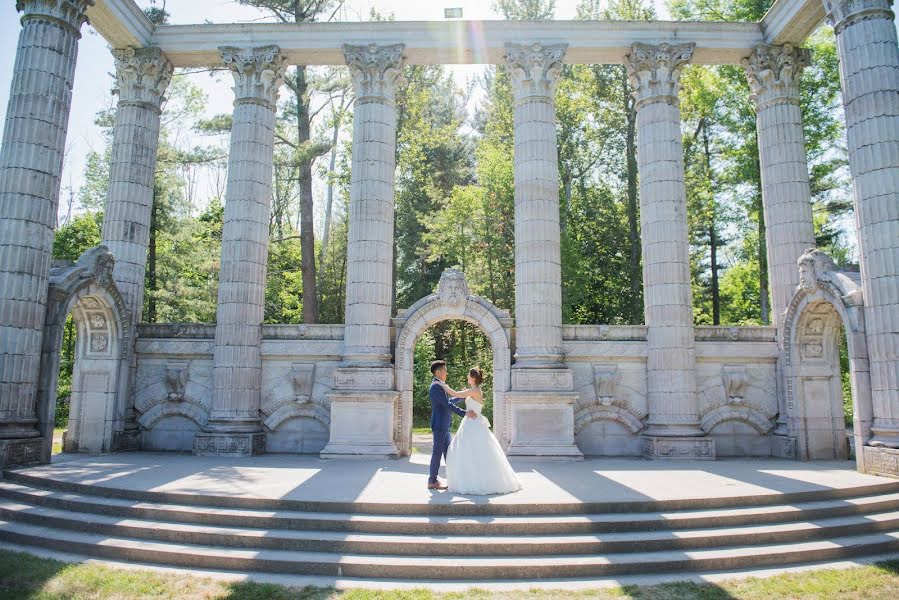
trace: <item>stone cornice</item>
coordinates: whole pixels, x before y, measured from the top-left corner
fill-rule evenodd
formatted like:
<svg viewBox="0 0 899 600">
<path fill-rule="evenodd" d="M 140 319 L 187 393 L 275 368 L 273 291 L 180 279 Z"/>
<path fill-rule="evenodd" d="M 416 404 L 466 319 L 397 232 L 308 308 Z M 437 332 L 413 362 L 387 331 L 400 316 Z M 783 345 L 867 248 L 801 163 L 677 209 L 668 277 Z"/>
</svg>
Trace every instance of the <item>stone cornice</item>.
<svg viewBox="0 0 899 600">
<path fill-rule="evenodd" d="M 797 48 L 788 43 L 782 46 L 761 44 L 756 47 L 751 55 L 742 62 L 751 90 L 750 100 L 754 101 L 757 112 L 772 104 L 783 103 L 799 103 L 799 86 L 802 70 L 810 64 L 811 56 L 809 49 Z"/>
<path fill-rule="evenodd" d="M 635 108 L 654 102 L 666 102 L 677 105 L 679 88 L 679 78 L 683 65 L 690 61 L 695 47 L 694 43 L 673 44 L 665 43 L 654 45 L 634 43 L 625 63 L 636 103 Z"/>
<path fill-rule="evenodd" d="M 173 72 L 173 67 L 159 49 L 152 48 L 128 48 L 116 49 L 112 51 L 116 66 L 116 90 L 118 94 L 120 104 L 125 103 L 146 105 L 159 110 L 165 92 L 170 82 Z"/>
<path fill-rule="evenodd" d="M 509 72 L 516 101 L 533 96 L 553 97 L 558 80 L 561 74 L 563 62 L 568 47 L 568 43 L 547 45 L 539 43 L 525 44 L 505 43 L 505 64 Z"/>
<path fill-rule="evenodd" d="M 880 18 L 894 20 L 894 14 L 891 9 L 892 0 L 823 0 L 824 7 L 827 13 L 827 20 L 834 28 L 836 35 L 847 26 L 863 20 Z"/>
<path fill-rule="evenodd" d="M 223 62 L 231 71 L 235 81 L 234 91 L 235 95 L 235 104 L 244 103 L 259 103 L 274 109 L 277 102 L 279 89 L 283 82 L 286 64 L 278 46 L 270 45 L 258 47 L 243 48 L 224 46 L 219 48 Z"/>
<path fill-rule="evenodd" d="M 86 9 L 94 4 L 94 0 L 17 0 L 16 5 L 17 11 L 23 12 L 22 20 L 23 24 L 29 20 L 46 20 L 57 23 L 66 27 L 80 37 L 80 29 L 88 20 Z"/>
<path fill-rule="evenodd" d="M 380 100 L 390 102 L 395 100 L 397 86 L 404 83 L 402 73 L 405 62 L 404 52 L 405 45 L 401 44 L 377 45 L 379 44 L 359 45 L 342 44 L 342 50 L 346 63 L 350 70 L 354 85 L 356 100 Z"/>
</svg>

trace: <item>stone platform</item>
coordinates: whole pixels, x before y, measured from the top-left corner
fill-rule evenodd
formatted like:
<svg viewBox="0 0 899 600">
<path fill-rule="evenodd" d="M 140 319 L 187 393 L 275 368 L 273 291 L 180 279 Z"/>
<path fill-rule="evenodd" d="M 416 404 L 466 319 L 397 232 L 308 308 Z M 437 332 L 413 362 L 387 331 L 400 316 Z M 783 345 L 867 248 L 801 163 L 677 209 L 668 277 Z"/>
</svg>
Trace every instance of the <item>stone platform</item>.
<svg viewBox="0 0 899 600">
<path fill-rule="evenodd" d="M 313 577 L 317 584 L 351 587 L 375 582 L 407 585 L 437 582 L 478 585 L 486 581 L 529 587 L 531 581 L 594 584 L 636 576 L 683 577 L 685 573 L 740 571 L 899 553 L 899 481 L 857 473 L 846 460 L 806 463 L 776 460 L 691 461 L 664 463 L 632 459 L 567 462 L 511 461 L 524 485 L 523 491 L 499 497 L 464 496 L 426 490 L 427 455 L 392 461 L 324 460 L 311 457 L 268 455 L 238 459 L 167 454 L 137 453 L 99 456 L 62 456 L 45 466 L 4 472 L 0 487 L 0 543 L 117 561 L 260 576 Z"/>
</svg>

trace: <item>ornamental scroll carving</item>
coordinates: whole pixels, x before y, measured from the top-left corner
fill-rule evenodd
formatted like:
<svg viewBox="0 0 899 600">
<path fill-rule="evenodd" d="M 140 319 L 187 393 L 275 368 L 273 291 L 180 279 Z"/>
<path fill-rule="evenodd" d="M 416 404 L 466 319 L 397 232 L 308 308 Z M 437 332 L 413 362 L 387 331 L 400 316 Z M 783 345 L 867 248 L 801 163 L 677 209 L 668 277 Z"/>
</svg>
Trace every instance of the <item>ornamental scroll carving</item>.
<svg viewBox="0 0 899 600">
<path fill-rule="evenodd" d="M 749 58 L 743 59 L 741 63 L 746 73 L 751 92 L 750 98 L 758 110 L 775 103 L 799 103 L 799 86 L 802 70 L 810 64 L 811 54 L 808 49 L 796 48 L 789 44 L 781 46 L 758 44 Z"/>
<path fill-rule="evenodd" d="M 878 18 L 888 19 L 890 21 L 894 21 L 894 14 L 891 9 L 892 0 L 823 0 L 824 8 L 827 14 L 827 22 L 834 27 L 835 34 L 838 34 L 848 25 L 861 21 Z"/>
<path fill-rule="evenodd" d="M 637 42 L 632 45 L 631 53 L 627 56 L 625 64 L 637 107 L 650 102 L 668 102 L 675 105 L 678 101 L 679 81 L 682 67 L 691 60 L 696 43 L 687 43 L 674 45 L 667 43 L 652 45 Z"/>
<path fill-rule="evenodd" d="M 544 96 L 552 98 L 562 70 L 563 62 L 568 47 L 568 43 L 548 45 L 538 43 L 526 44 L 505 43 L 505 62 L 508 68 L 516 100 L 532 96 Z"/>
<path fill-rule="evenodd" d="M 231 71 L 235 81 L 234 91 L 235 95 L 235 103 L 246 102 L 258 102 L 273 108 L 277 101 L 279 90 L 283 82 L 286 66 L 285 59 L 281 55 L 279 46 L 269 45 L 253 48 L 219 47 L 223 62 Z"/>
<path fill-rule="evenodd" d="M 343 44 L 342 49 L 353 80 L 356 99 L 379 99 L 391 102 L 395 101 L 396 87 L 405 83 L 402 73 L 405 62 L 404 56 L 405 44 L 379 45 L 375 44 L 363 45 L 355 45 Z"/>
<path fill-rule="evenodd" d="M 114 92 L 118 94 L 120 103 L 138 103 L 150 105 L 158 110 L 173 73 L 173 66 L 165 57 L 158 48 L 132 48 L 113 49 L 116 68 L 116 88 Z"/>
<path fill-rule="evenodd" d="M 80 35 L 80 27 L 87 22 L 86 9 L 95 4 L 95 0 L 17 0 L 16 5 L 16 10 L 24 13 L 22 19 L 39 19 L 43 17 L 48 17 L 71 26 L 75 31 L 76 35 Z"/>
</svg>

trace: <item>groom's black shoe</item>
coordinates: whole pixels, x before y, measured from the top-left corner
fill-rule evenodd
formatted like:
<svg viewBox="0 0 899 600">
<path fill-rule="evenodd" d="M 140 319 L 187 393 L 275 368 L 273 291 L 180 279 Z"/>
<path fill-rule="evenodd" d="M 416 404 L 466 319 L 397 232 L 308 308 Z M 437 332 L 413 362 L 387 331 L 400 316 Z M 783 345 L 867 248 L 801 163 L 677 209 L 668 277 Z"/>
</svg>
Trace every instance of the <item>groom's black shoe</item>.
<svg viewBox="0 0 899 600">
<path fill-rule="evenodd" d="M 433 483 L 429 483 L 427 487 L 428 487 L 429 490 L 443 490 L 448 489 L 446 485 L 438 481 Z"/>
</svg>

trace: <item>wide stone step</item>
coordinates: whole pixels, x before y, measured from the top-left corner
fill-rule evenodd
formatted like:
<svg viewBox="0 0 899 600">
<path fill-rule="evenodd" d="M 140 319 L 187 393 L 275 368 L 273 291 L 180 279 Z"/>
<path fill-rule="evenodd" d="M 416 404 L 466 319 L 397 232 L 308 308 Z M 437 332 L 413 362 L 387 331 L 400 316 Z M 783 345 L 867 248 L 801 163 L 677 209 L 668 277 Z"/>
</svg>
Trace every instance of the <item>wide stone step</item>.
<svg viewBox="0 0 899 600">
<path fill-rule="evenodd" d="M 279 510 L 272 511 L 143 502 L 42 489 L 0 480 L 0 497 L 27 505 L 123 518 L 175 522 L 227 527 L 417 535 L 559 535 L 729 527 L 782 523 L 871 514 L 899 510 L 899 493 L 877 495 L 785 505 L 663 512 L 618 513 L 585 515 L 464 516 L 376 515 Z"/>
<path fill-rule="evenodd" d="M 411 557 L 407 556 L 237 549 L 188 544 L 163 543 L 92 533 L 70 531 L 0 520 L 0 541 L 35 546 L 109 559 L 146 562 L 174 566 L 248 572 L 267 572 L 359 578 L 448 579 L 452 580 L 590 578 L 629 574 L 723 570 L 841 559 L 860 555 L 885 553 L 899 550 L 899 533 L 881 533 L 833 538 L 829 540 L 744 547 L 727 547 L 714 549 L 619 553 L 592 555 L 489 557 Z"/>
<path fill-rule="evenodd" d="M 520 556 L 597 554 L 697 549 L 739 545 L 744 546 L 817 540 L 881 532 L 899 531 L 899 511 L 770 525 L 758 525 L 744 527 L 598 534 L 497 536 L 483 535 L 438 536 L 257 529 L 245 527 L 224 527 L 120 518 L 95 514 L 72 512 L 0 500 L 0 519 L 73 531 L 180 544 L 193 544 L 239 548 L 335 553 L 379 554 L 413 556 Z"/>
<path fill-rule="evenodd" d="M 487 516 L 578 515 L 624 513 L 657 512 L 780 505 L 852 498 L 877 494 L 899 493 L 899 481 L 886 481 L 874 484 L 844 488 L 831 488 L 782 493 L 768 493 L 749 496 L 728 496 L 712 498 L 689 498 L 658 500 L 638 500 L 623 502 L 510 503 L 482 500 L 446 503 L 412 503 L 296 500 L 290 499 L 140 490 L 60 480 L 45 476 L 37 476 L 24 471 L 3 471 L 3 479 L 45 489 L 143 502 L 257 510 L 395 515 Z"/>
</svg>

